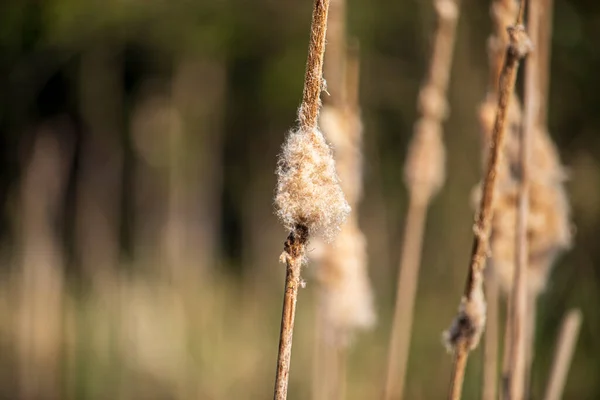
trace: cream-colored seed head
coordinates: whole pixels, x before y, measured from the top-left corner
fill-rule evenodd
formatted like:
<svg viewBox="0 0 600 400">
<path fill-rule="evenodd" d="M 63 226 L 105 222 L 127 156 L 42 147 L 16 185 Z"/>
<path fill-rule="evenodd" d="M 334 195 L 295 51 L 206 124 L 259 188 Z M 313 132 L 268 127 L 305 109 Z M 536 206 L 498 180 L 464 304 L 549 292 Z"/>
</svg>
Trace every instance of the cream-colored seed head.
<svg viewBox="0 0 600 400">
<path fill-rule="evenodd" d="M 328 324 L 330 339 L 335 342 L 347 345 L 355 331 L 371 328 L 376 321 L 372 293 L 369 281 L 367 266 L 366 239 L 360 231 L 353 217 L 344 225 L 332 246 L 332 250 L 325 254 L 317 274 L 323 293 L 323 315 Z"/>
<path fill-rule="evenodd" d="M 442 139 L 442 131 L 439 123 L 428 119 L 422 119 L 416 122 L 415 133 L 409 148 L 405 166 L 405 182 L 411 194 L 417 201 L 426 202 L 439 192 L 445 180 L 445 151 Z"/>
<path fill-rule="evenodd" d="M 321 111 L 319 123 L 321 128 L 332 145 L 335 156 L 337 172 L 341 180 L 341 186 L 348 202 L 351 205 L 357 204 L 362 195 L 362 156 L 361 151 L 362 125 L 358 113 L 354 112 L 346 112 L 342 109 L 325 105 Z"/>
<path fill-rule="evenodd" d="M 559 255 L 571 246 L 570 209 L 564 186 L 566 174 L 561 165 L 557 150 L 547 132 L 538 129 L 533 135 L 532 142 L 530 173 L 529 210 L 527 225 L 527 232 L 529 243 L 528 266 L 528 281 L 529 291 L 533 294 L 538 294 L 545 289 L 552 266 Z M 497 278 L 503 290 L 508 294 L 512 287 L 515 261 L 516 225 L 519 165 L 518 146 L 521 114 L 517 105 L 509 111 L 509 124 L 503 153 L 504 161 L 498 175 L 498 190 L 495 196 L 490 245 L 492 257 L 490 261 L 491 273 Z M 480 195 L 480 188 L 476 188 L 473 200 L 478 199 Z M 486 119 L 485 106 L 481 110 L 482 119 Z"/>
<path fill-rule="evenodd" d="M 474 350 L 478 344 L 485 327 L 486 315 L 486 305 L 483 290 L 483 283 L 481 273 L 474 278 L 474 290 L 472 291 L 470 299 L 463 297 L 460 304 L 458 313 L 451 326 L 443 335 L 443 340 L 448 351 L 454 350 L 459 343 L 466 343 L 468 350 Z"/>
<path fill-rule="evenodd" d="M 350 207 L 344 197 L 336 172 L 332 151 L 319 130 L 315 128 L 310 130 L 296 130 L 289 133 L 283 146 L 276 172 L 278 179 L 275 198 L 276 212 L 286 229 L 294 230 L 298 224 L 305 226 L 311 236 L 315 234 L 322 235 L 326 238 L 332 238 L 339 230 L 350 211 Z"/>
</svg>

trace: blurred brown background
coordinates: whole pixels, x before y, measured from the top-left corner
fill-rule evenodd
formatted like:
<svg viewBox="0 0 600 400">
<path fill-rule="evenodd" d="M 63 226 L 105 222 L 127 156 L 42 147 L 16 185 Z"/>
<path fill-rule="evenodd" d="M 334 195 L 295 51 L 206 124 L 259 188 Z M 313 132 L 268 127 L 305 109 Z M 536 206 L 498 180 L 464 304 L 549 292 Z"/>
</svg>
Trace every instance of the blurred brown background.
<svg viewBox="0 0 600 400">
<path fill-rule="evenodd" d="M 0 399 L 262 399 L 271 397 L 275 367 L 284 267 L 277 262 L 286 234 L 271 211 L 276 158 L 285 133 L 293 124 L 302 89 L 311 7 L 311 1 L 57 0 L 4 0 L 0 12 Z M 365 196 L 360 209 L 360 224 L 368 239 L 369 263 L 379 315 L 376 329 L 359 337 L 350 354 L 348 399 L 374 399 L 381 393 L 406 200 L 402 166 L 416 113 L 416 96 L 427 66 L 434 23 L 433 5 L 428 1 L 348 1 L 348 30 L 361 44 L 361 101 L 365 131 Z M 549 127 L 571 176 L 568 185 L 573 210 L 575 245 L 557 264 L 547 292 L 540 301 L 533 385 L 534 398 L 542 395 L 561 317 L 569 307 L 581 307 L 585 319 L 565 393 L 565 399 L 600 399 L 600 245 L 600 78 L 600 3 L 580 0 L 555 1 Z M 491 28 L 487 1 L 463 0 L 450 92 L 451 116 L 445 127 L 448 183 L 434 202 L 428 222 L 407 385 L 407 399 L 433 399 L 445 396 L 451 361 L 439 339 L 454 315 L 465 277 L 474 220 L 468 197 L 480 174 L 480 144 L 477 108 L 485 93 L 487 81 L 486 39 Z M 310 398 L 315 293 L 310 264 L 303 272 L 309 284 L 300 294 L 289 398 Z M 468 367 L 464 399 L 479 398 L 481 350 L 476 351 Z"/>
</svg>

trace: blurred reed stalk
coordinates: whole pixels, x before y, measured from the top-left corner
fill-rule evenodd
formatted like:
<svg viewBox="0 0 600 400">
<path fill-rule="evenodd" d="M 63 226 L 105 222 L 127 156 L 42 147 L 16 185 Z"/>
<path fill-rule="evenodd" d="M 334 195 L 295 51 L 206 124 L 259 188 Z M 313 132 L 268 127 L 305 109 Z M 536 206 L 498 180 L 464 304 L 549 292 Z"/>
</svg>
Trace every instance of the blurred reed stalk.
<svg viewBox="0 0 600 400">
<path fill-rule="evenodd" d="M 18 273 L 19 298 L 15 302 L 15 339 L 19 371 L 19 399 L 59 399 L 63 397 L 62 388 L 61 357 L 63 344 L 64 258 L 59 226 L 55 222 L 62 220 L 62 210 L 73 154 L 74 125 L 67 119 L 58 118 L 54 121 L 46 121 L 35 129 L 31 156 L 27 163 L 21 187 L 20 199 L 19 244 L 21 267 Z"/>
<path fill-rule="evenodd" d="M 508 389 L 504 391 L 504 397 L 513 400 L 522 400 L 525 394 L 527 346 L 528 338 L 528 326 L 532 326 L 534 322 L 528 319 L 528 299 L 529 295 L 527 282 L 528 272 L 529 246 L 528 227 L 530 199 L 531 152 L 533 137 L 537 128 L 539 104 L 539 87 L 537 61 L 537 55 L 535 50 L 528 55 L 525 67 L 524 122 L 519 141 L 518 163 L 520 175 L 518 179 L 517 212 L 515 243 L 515 265 L 508 318 L 510 318 L 511 334 L 509 356 L 509 373 L 507 377 Z M 530 41 L 534 44 L 538 41 L 539 4 L 537 0 L 529 0 L 528 5 L 528 27 Z"/>
<path fill-rule="evenodd" d="M 356 332 L 372 327 L 376 319 L 367 267 L 366 240 L 359 227 L 357 212 L 362 195 L 362 126 L 358 101 L 359 69 L 358 46 L 354 45 L 346 51 L 346 39 L 341 44 L 339 39 L 346 36 L 333 34 L 328 41 L 328 51 L 325 66 L 325 76 L 341 75 L 344 79 L 329 81 L 343 86 L 333 87 L 328 82 L 331 103 L 326 105 L 321 112 L 320 127 L 334 149 L 336 165 L 342 189 L 350 206 L 355 210 L 332 243 L 325 245 L 318 264 L 317 277 L 319 284 L 317 307 L 317 347 L 319 352 L 315 358 L 315 378 L 314 397 L 322 399 L 340 399 L 344 397 L 347 352 Z M 329 49 L 339 47 L 344 57 L 340 59 L 329 58 Z M 330 8 L 329 27 L 342 25 L 331 23 L 340 17 Z"/>
<path fill-rule="evenodd" d="M 315 0 L 312 17 L 310 38 L 302 102 L 298 111 L 298 128 L 288 133 L 279 157 L 276 174 L 278 178 L 275 197 L 275 204 L 279 219 L 290 232 L 285 244 L 280 260 L 286 264 L 285 292 L 284 296 L 276 374 L 274 394 L 274 400 L 286 399 L 287 395 L 296 304 L 299 286 L 303 284 L 300 274 L 302 265 L 305 260 L 305 250 L 310 236 L 319 235 L 331 238 L 337 233 L 350 211 L 337 177 L 332 151 L 322 134 L 318 129 L 317 124 L 321 104 L 320 95 L 325 86 L 323 78 L 323 64 L 329 0 Z"/>
<path fill-rule="evenodd" d="M 459 9 L 456 0 L 436 0 L 434 3 L 437 16 L 437 27 L 434 37 L 434 44 L 427 79 L 423 85 L 419 94 L 419 107 L 422 117 L 415 123 L 414 134 L 405 165 L 405 181 L 409 194 L 409 202 L 397 284 L 395 308 L 390 339 L 387 370 L 384 394 L 385 399 L 399 398 L 403 396 L 409 354 L 414 308 L 427 209 L 432 199 L 442 187 L 445 179 L 445 151 L 442 139 L 442 124 L 449 112 L 446 96 L 452 63 Z"/>
<path fill-rule="evenodd" d="M 582 321 L 582 315 L 581 311 L 577 309 L 573 309 L 564 317 L 559 338 L 556 345 L 555 354 L 544 398 L 544 400 L 559 400 L 563 398 L 563 392 L 566 381 L 575 349 Z"/>
<path fill-rule="evenodd" d="M 496 188 L 497 175 L 501 164 L 501 152 L 504 146 L 505 130 L 509 103 L 513 92 L 520 60 L 525 57 L 530 50 L 531 44 L 522 24 L 524 11 L 525 1 L 522 1 L 517 19 L 514 26 L 508 28 L 509 32 L 510 44 L 506 51 L 505 62 L 500 77 L 497 110 L 490 145 L 490 150 L 480 204 L 474 228 L 474 238 L 465 291 L 459 308 L 459 312 L 448 331 L 444 334 L 448 347 L 454 351 L 454 357 L 449 394 L 449 398 L 453 400 L 461 398 L 465 370 L 469 352 L 476 348 L 478 344 L 485 325 L 486 307 L 483 291 L 483 274 L 488 253 L 488 245 L 494 208 L 493 204 Z"/>
<path fill-rule="evenodd" d="M 479 109 L 481 129 L 484 138 L 483 142 L 487 144 L 487 138 L 491 137 L 498 96 L 498 83 L 501 70 L 503 65 L 506 49 L 509 45 L 508 33 L 506 29 L 514 20 L 518 12 L 518 7 L 515 0 L 496 0 L 491 4 L 490 11 L 494 28 L 487 42 L 489 70 L 490 79 L 486 96 Z M 482 396 L 483 400 L 497 400 L 497 385 L 499 341 L 499 283 L 497 278 L 490 268 L 486 268 L 485 291 L 487 310 L 484 344 L 484 350 Z M 514 104 L 510 107 L 520 107 Z"/>
</svg>

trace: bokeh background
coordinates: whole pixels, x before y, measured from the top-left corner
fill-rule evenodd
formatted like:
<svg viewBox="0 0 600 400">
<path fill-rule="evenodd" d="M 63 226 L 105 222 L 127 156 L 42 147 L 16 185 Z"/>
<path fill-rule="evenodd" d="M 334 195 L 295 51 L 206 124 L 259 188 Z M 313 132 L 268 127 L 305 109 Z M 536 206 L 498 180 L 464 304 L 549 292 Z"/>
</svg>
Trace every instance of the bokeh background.
<svg viewBox="0 0 600 400">
<path fill-rule="evenodd" d="M 234 0 L 194 1 L 176 0 L 4 0 L 0 10 L 0 399 L 265 399 L 272 395 L 285 268 L 277 261 L 287 234 L 272 214 L 275 160 L 286 132 L 293 124 L 301 95 L 312 1 Z M 427 68 L 435 19 L 432 1 L 348 1 L 348 30 L 360 43 L 361 71 L 360 96 L 364 126 L 365 195 L 360 208 L 360 224 L 368 239 L 369 265 L 377 306 L 378 326 L 357 338 L 348 358 L 348 399 L 378 399 L 382 389 L 395 284 L 407 202 L 402 165 L 416 116 L 416 97 Z M 600 2 L 555 0 L 549 126 L 570 174 L 568 189 L 572 202 L 575 245 L 557 264 L 547 292 L 540 299 L 533 384 L 534 398 L 542 395 L 561 318 L 572 306 L 582 309 L 584 320 L 565 394 L 565 399 L 600 399 L 600 112 Z M 448 178 L 429 215 L 407 382 L 407 399 L 444 398 L 452 360 L 441 344 L 441 333 L 453 318 L 464 282 L 471 241 L 473 214 L 468 198 L 480 175 L 480 135 L 476 109 L 485 95 L 487 80 L 486 40 L 491 29 L 487 1 L 463 0 L 450 91 L 451 115 L 445 126 Z M 315 285 L 310 264 L 304 271 L 307 287 L 300 291 L 289 397 L 310 398 L 314 334 Z M 464 399 L 479 398 L 482 350 L 477 350 L 468 366 Z"/>
</svg>

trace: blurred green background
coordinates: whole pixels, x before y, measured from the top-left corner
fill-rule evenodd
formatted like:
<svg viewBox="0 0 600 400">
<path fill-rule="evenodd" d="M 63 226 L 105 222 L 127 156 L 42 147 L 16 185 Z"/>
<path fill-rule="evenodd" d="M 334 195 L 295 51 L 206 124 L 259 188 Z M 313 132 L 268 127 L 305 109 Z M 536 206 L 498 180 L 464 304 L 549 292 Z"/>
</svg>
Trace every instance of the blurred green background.
<svg viewBox="0 0 600 400">
<path fill-rule="evenodd" d="M 272 212 L 275 161 L 286 131 L 293 125 L 302 90 L 312 1 L 60 0 L 4 0 L 0 10 L 0 399 L 263 399 L 271 396 L 276 361 L 284 267 L 277 262 L 286 234 Z M 435 20 L 432 2 L 415 0 L 396 2 L 348 0 L 348 31 L 360 41 L 361 71 L 360 96 L 364 126 L 365 195 L 360 208 L 360 224 L 368 239 L 369 265 L 378 311 L 377 328 L 358 337 L 349 355 L 348 399 L 376 399 L 382 391 L 394 290 L 407 201 L 403 178 L 403 162 L 415 119 L 417 92 L 426 72 Z M 572 306 L 583 310 L 584 322 L 565 393 L 565 399 L 600 399 L 600 245 L 600 49 L 600 2 L 555 0 L 549 127 L 571 176 L 568 185 L 576 231 L 574 247 L 557 264 L 547 292 L 540 299 L 533 384 L 534 399 L 542 396 L 561 318 Z M 453 318 L 464 283 L 472 233 L 473 212 L 468 198 L 480 175 L 480 139 L 477 109 L 485 94 L 487 81 L 486 41 L 491 29 L 487 1 L 463 0 L 450 91 L 451 115 L 445 126 L 448 179 L 429 214 L 408 374 L 406 399 L 443 399 L 448 384 L 451 359 L 441 344 L 441 333 Z M 303 272 L 309 284 L 300 292 L 290 386 L 290 399 L 311 397 L 315 287 L 310 264 Z M 464 399 L 480 398 L 481 350 L 476 350 L 468 366 Z"/>
</svg>

